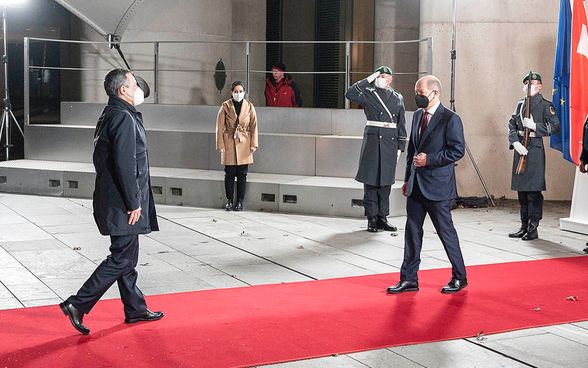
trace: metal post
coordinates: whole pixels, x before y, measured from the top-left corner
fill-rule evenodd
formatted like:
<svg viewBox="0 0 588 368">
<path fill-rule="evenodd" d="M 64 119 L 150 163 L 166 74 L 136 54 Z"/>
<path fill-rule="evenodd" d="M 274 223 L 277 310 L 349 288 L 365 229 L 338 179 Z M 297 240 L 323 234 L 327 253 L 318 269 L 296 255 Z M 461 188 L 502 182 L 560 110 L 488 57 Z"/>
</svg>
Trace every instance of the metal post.
<svg viewBox="0 0 588 368">
<path fill-rule="evenodd" d="M 155 104 L 159 103 L 159 42 L 155 42 L 154 45 L 154 102 Z"/>
<path fill-rule="evenodd" d="M 429 75 L 433 75 L 433 41 L 432 37 L 428 37 L 427 40 L 427 71 Z"/>
<path fill-rule="evenodd" d="M 247 92 L 250 99 L 251 94 L 250 75 L 250 41 L 246 41 L 245 46 L 245 53 L 246 73 L 246 80 L 245 84 L 248 92 Z"/>
<path fill-rule="evenodd" d="M 351 84 L 351 77 L 350 73 L 351 63 L 350 57 L 351 51 L 351 45 L 349 41 L 348 40 L 345 44 L 345 90 L 346 92 L 349 88 Z M 349 100 L 345 98 L 345 108 L 348 109 L 350 108 L 350 102 Z"/>
<path fill-rule="evenodd" d="M 24 109 L 25 117 L 24 115 L 26 125 L 30 125 L 30 77 L 29 72 L 30 74 L 29 61 L 30 63 L 29 56 L 29 40 L 27 36 L 24 39 Z"/>
</svg>

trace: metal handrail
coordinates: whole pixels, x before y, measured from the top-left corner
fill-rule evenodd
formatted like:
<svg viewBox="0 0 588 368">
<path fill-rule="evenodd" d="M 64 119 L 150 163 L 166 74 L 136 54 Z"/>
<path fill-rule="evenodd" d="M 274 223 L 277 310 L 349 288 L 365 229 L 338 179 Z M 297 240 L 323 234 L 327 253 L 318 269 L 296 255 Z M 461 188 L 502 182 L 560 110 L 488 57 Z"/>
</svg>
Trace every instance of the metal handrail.
<svg viewBox="0 0 588 368">
<path fill-rule="evenodd" d="M 369 74 L 373 72 L 351 71 L 351 45 L 359 44 L 386 45 L 394 44 L 427 43 L 427 62 L 426 71 L 408 72 L 397 72 L 396 75 L 419 75 L 432 73 L 432 36 L 413 40 L 391 41 L 278 41 L 256 40 L 218 40 L 214 41 L 202 40 L 187 41 L 183 40 L 139 41 L 121 42 L 93 41 L 85 41 L 29 37 L 24 37 L 24 96 L 25 124 L 30 125 L 30 69 L 81 71 L 107 71 L 111 69 L 104 69 L 73 67 L 57 67 L 29 65 L 30 42 L 48 42 L 93 45 L 143 45 L 153 45 L 153 68 L 134 69 L 137 71 L 154 72 L 154 85 L 152 89 L 155 103 L 159 103 L 159 72 L 184 72 L 201 73 L 215 72 L 215 70 L 201 69 L 163 69 L 159 67 L 160 51 L 160 46 L 168 44 L 244 44 L 245 69 L 230 69 L 224 71 L 231 72 L 246 72 L 245 82 L 251 92 L 250 79 L 251 73 L 260 74 L 267 74 L 273 71 L 251 69 L 250 61 L 251 55 L 251 46 L 257 44 L 337 44 L 345 46 L 345 63 L 343 71 L 326 71 L 322 72 L 312 71 L 288 71 L 288 74 L 312 74 L 345 75 L 345 87 L 349 88 L 351 84 L 351 74 Z M 349 101 L 346 100 L 345 108 L 349 108 Z"/>
</svg>

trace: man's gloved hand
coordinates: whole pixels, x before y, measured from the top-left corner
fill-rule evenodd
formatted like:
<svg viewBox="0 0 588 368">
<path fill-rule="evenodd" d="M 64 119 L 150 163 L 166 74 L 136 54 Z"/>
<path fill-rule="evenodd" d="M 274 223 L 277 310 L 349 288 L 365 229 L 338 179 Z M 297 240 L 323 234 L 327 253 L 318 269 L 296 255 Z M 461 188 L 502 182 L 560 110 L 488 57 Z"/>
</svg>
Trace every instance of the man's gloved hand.
<svg viewBox="0 0 588 368">
<path fill-rule="evenodd" d="M 381 73 L 378 71 L 375 72 L 366 78 L 369 83 L 372 83 Z"/>
<path fill-rule="evenodd" d="M 512 144 L 513 147 L 520 155 L 525 156 L 528 154 L 528 149 L 524 147 L 524 145 L 517 141 Z"/>
<path fill-rule="evenodd" d="M 522 123 L 524 127 L 534 131 L 536 130 L 536 124 L 534 121 L 532 116 L 529 118 L 523 118 L 523 122 Z"/>
</svg>

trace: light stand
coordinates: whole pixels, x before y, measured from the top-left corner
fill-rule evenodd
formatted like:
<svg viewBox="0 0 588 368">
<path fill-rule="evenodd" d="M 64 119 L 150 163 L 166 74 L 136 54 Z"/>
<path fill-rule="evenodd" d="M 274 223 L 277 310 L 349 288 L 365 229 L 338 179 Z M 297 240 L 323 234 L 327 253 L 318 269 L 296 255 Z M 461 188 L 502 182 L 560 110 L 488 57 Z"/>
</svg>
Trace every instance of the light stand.
<svg viewBox="0 0 588 368">
<path fill-rule="evenodd" d="M 453 8 L 452 31 L 452 48 L 450 52 L 451 58 L 451 74 L 450 78 L 451 82 L 450 101 L 450 107 L 452 111 L 456 112 L 455 103 L 455 78 L 456 48 L 456 11 L 457 13 L 456 4 L 457 0 L 453 0 Z M 495 204 L 491 195 L 483 178 L 475 160 L 468 146 L 467 142 L 464 142 L 466 151 L 471 162 L 474 168 L 486 194 L 486 197 L 490 202 L 493 207 L 495 207 Z"/>
<path fill-rule="evenodd" d="M 8 81 L 8 67 L 7 44 L 7 37 L 6 16 L 7 8 L 4 4 L 2 13 L 3 23 L 3 55 L 1 60 L 4 65 L 4 90 L 3 111 L 0 126 L 0 140 L 4 130 L 5 134 L 5 158 L 8 162 L 10 154 L 10 150 L 13 146 L 10 142 L 10 126 L 13 121 L 16 126 L 24 138 L 24 134 L 22 129 L 18 123 L 11 109 L 11 105 L 9 96 Z"/>
</svg>

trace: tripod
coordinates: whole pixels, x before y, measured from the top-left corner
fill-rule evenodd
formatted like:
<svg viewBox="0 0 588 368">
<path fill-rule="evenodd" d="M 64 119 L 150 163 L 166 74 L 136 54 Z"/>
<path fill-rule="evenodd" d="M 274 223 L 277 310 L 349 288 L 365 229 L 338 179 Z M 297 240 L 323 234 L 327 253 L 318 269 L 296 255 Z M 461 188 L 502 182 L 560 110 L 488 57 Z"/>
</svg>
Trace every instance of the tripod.
<svg viewBox="0 0 588 368">
<path fill-rule="evenodd" d="M 2 14 L 3 24 L 3 54 L 1 61 L 4 65 L 4 94 L 2 118 L 0 125 L 0 139 L 1 139 L 3 131 L 5 132 L 5 160 L 8 161 L 10 154 L 10 150 L 13 146 L 10 142 L 11 137 L 10 132 L 10 126 L 12 122 L 14 123 L 24 138 L 24 133 L 13 113 L 11 109 L 8 86 L 8 64 L 7 47 L 6 14 L 6 6 L 4 6 Z"/>
</svg>

